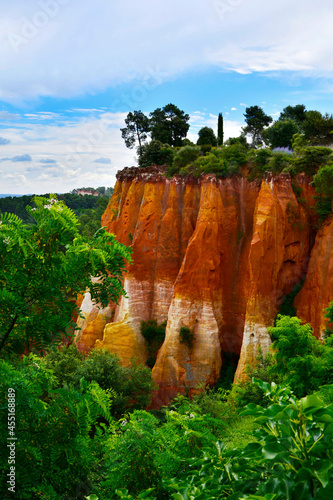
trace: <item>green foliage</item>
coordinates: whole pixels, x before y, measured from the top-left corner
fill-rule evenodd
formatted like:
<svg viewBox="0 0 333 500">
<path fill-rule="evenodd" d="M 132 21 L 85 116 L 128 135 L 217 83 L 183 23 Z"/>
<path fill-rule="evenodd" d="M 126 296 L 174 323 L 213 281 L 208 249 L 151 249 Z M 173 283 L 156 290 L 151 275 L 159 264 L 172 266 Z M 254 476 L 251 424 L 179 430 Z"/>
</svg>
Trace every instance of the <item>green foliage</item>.
<svg viewBox="0 0 333 500">
<path fill-rule="evenodd" d="M 138 141 L 138 154 L 141 158 L 142 151 L 142 147 L 147 138 L 147 135 L 149 131 L 149 118 L 140 111 L 134 111 L 133 113 L 129 112 L 125 120 L 126 127 L 121 129 L 122 138 L 124 139 L 126 147 L 130 148 L 130 149 L 134 148 L 136 141 Z"/>
<path fill-rule="evenodd" d="M 119 416 L 130 410 L 146 408 L 150 401 L 154 386 L 151 377 L 151 372 L 147 367 L 134 365 L 128 368 L 122 367 L 119 363 L 117 356 L 105 350 L 93 349 L 90 354 L 86 357 L 79 354 L 76 346 L 69 346 L 53 352 L 49 352 L 43 361 L 48 369 L 52 369 L 57 379 L 58 386 L 63 387 L 68 387 L 72 386 L 78 389 L 80 385 L 80 380 L 83 378 L 89 382 L 97 382 L 102 389 L 112 391 L 114 395 L 111 410 L 112 414 Z"/>
<path fill-rule="evenodd" d="M 227 165 L 225 160 L 221 151 L 214 148 L 211 152 L 204 156 L 200 157 L 196 160 L 195 165 L 193 171 L 195 176 L 199 176 L 203 173 L 214 173 L 218 176 L 227 176 Z"/>
<path fill-rule="evenodd" d="M 165 337 L 166 321 L 165 321 L 158 325 L 156 320 L 150 320 L 146 322 L 142 321 L 141 324 L 141 333 L 147 342 L 148 359 L 147 364 L 151 369 L 154 366 L 156 359 L 158 351 L 162 345 L 164 341 Z"/>
<path fill-rule="evenodd" d="M 223 156 L 226 161 L 228 165 L 228 170 L 231 171 L 233 169 L 238 172 L 238 168 L 245 165 L 247 161 L 247 149 L 244 145 L 239 142 L 235 142 L 234 144 L 230 144 L 222 149 Z"/>
<path fill-rule="evenodd" d="M 199 137 L 197 141 L 197 145 L 207 145 L 216 146 L 217 144 L 217 139 L 215 134 L 212 128 L 206 126 L 206 127 L 201 128 L 198 133 Z"/>
<path fill-rule="evenodd" d="M 107 445 L 107 451 L 105 459 L 101 465 L 104 473 L 105 480 L 100 483 L 99 490 L 95 490 L 99 497 L 108 499 L 107 493 L 126 487 L 127 493 L 123 489 L 123 494 L 129 494 L 136 498 L 140 491 L 147 488 L 154 488 L 154 496 L 161 500 L 170 498 L 163 483 L 184 469 L 183 461 L 195 457 L 199 457 L 205 447 L 216 440 L 211 431 L 212 425 L 223 427 L 220 422 L 208 416 L 203 416 L 187 398 L 179 397 L 169 409 L 165 411 L 163 425 L 152 415 L 143 411 L 136 411 L 119 421 L 118 432 L 110 436 Z"/>
<path fill-rule="evenodd" d="M 256 147 L 262 144 L 263 140 L 263 132 L 264 128 L 268 126 L 273 120 L 272 118 L 264 113 L 263 109 L 258 106 L 250 106 L 252 107 L 247 107 L 244 114 L 245 118 L 246 125 L 243 129 L 243 133 L 247 135 L 247 134 L 252 136 L 252 147 Z"/>
<path fill-rule="evenodd" d="M 100 187 L 96 189 L 100 194 L 100 196 L 86 195 L 82 196 L 77 194 L 77 190 L 73 190 L 71 193 L 60 194 L 57 196 L 60 201 L 64 202 L 67 207 L 73 210 L 77 217 L 87 212 L 91 210 L 95 220 L 95 212 L 99 211 L 100 203 L 105 204 L 105 200 L 109 199 L 113 193 L 113 188 Z M 0 198 L 0 213 L 4 213 L 6 212 L 15 214 L 27 224 L 35 224 L 36 221 L 32 213 L 27 211 L 26 207 L 29 205 L 33 208 L 37 208 L 34 202 L 34 197 L 30 195 L 22 195 L 24 196 L 8 197 Z M 50 193 L 43 195 L 44 198 L 50 198 Z M 92 188 L 81 188 L 84 189 L 94 189 Z M 95 231 L 100 227 L 100 220 L 99 225 Z M 103 201 L 99 201 L 102 197 Z M 81 228 L 79 228 L 81 234 Z"/>
<path fill-rule="evenodd" d="M 307 147 L 302 150 L 302 155 L 294 159 L 294 167 L 296 172 L 304 172 L 308 175 L 311 176 L 315 175 L 318 169 L 322 166 L 326 164 L 332 152 L 330 148 L 318 146 L 312 147 Z"/>
<path fill-rule="evenodd" d="M 7 401 L 9 392 L 15 391 L 16 414 L 14 434 L 17 438 L 15 450 L 16 493 L 15 498 L 22 500 L 28 500 L 40 498 L 78 500 L 90 491 L 90 473 L 97 468 L 101 458 L 100 447 L 100 437 L 103 432 L 103 424 L 98 423 L 102 420 L 110 426 L 112 420 L 108 409 L 113 395 L 104 391 L 94 382 L 88 384 L 83 380 L 79 389 L 70 388 L 66 389 L 55 389 L 55 378 L 52 370 L 46 369 L 40 359 L 31 354 L 29 358 L 25 357 L 16 369 L 2 359 L 0 363 L 0 437 L 2 449 L 6 451 L 8 442 Z M 0 461 L 0 488 L 3 493 L 7 490 L 7 484 L 9 467 L 7 453 L 2 453 Z"/>
<path fill-rule="evenodd" d="M 101 225 L 101 218 L 109 202 L 109 198 L 105 196 L 97 197 L 94 208 L 90 209 L 81 210 L 80 214 L 78 218 L 79 224 L 79 232 L 80 234 L 89 238 L 93 238 L 94 234 L 100 229 Z"/>
<path fill-rule="evenodd" d="M 174 150 L 167 144 L 163 144 L 163 143 L 157 140 L 152 140 L 151 142 L 142 146 L 141 150 L 141 154 L 139 158 L 139 167 L 146 167 L 150 166 L 154 164 L 158 165 L 162 165 L 167 164 L 169 167 L 172 163 L 174 154 Z"/>
<path fill-rule="evenodd" d="M 193 343 L 195 338 L 194 333 L 188 327 L 182 326 L 180 329 L 179 333 L 180 343 L 185 343 L 190 349 L 193 347 Z"/>
<path fill-rule="evenodd" d="M 299 128 L 295 121 L 291 119 L 287 119 L 289 120 L 277 121 L 265 130 L 263 136 L 265 141 L 269 144 L 271 148 L 286 147 L 292 150 L 292 141 L 293 135 L 299 132 Z"/>
<path fill-rule="evenodd" d="M 313 179 L 313 183 L 316 189 L 318 196 L 317 200 L 320 199 L 325 201 L 327 205 L 329 204 L 333 205 L 333 164 L 330 163 L 321 167 Z"/>
<path fill-rule="evenodd" d="M 299 105 L 292 106 L 288 106 L 284 108 L 279 117 L 279 121 L 284 120 L 293 120 L 296 124 L 301 125 L 304 121 L 306 118 L 306 109 L 305 105 L 297 104 Z"/>
<path fill-rule="evenodd" d="M 322 344 L 313 336 L 310 324 L 302 325 L 301 320 L 295 317 L 282 316 L 278 315 L 275 327 L 269 328 L 269 332 L 273 341 L 274 358 L 277 364 L 272 367 L 271 371 L 279 376 L 290 385 L 293 390 L 299 397 L 317 390 L 320 386 L 333 380 L 333 350 L 330 345 Z"/>
<path fill-rule="evenodd" d="M 184 146 L 178 150 L 174 157 L 172 167 L 174 172 L 179 172 L 180 169 L 192 164 L 198 158 L 200 154 L 200 147 L 196 146 Z"/>
<path fill-rule="evenodd" d="M 308 396 L 300 400 L 293 397 L 287 388 L 253 379 L 271 403 L 267 409 L 251 403 L 242 414 L 255 416 L 259 428 L 254 432 L 257 442 L 248 444 L 244 449 L 235 448 L 229 451 L 220 441 L 205 449 L 201 458 L 189 460 L 184 463 L 184 472 L 169 482 L 168 487 L 174 491 L 171 498 L 184 500 L 197 499 L 211 500 L 227 498 L 234 499 L 260 499 L 283 500 L 287 498 L 301 498 L 305 500 L 330 498 L 332 494 L 333 468 L 332 454 L 333 444 L 333 409 L 325 404 L 316 396 Z"/>
<path fill-rule="evenodd" d="M 223 145 L 224 132 L 223 129 L 223 118 L 222 113 L 219 113 L 218 118 L 218 130 L 217 141 L 217 145 L 219 146 Z"/>
<path fill-rule="evenodd" d="M 117 242 L 114 236 L 101 229 L 97 232 L 92 240 L 80 236 L 78 232 L 78 221 L 73 212 L 53 196 L 51 198 L 35 197 L 36 209 L 30 209 L 37 223 L 28 227 L 15 214 L 1 214 L 0 219 L 0 329 L 1 333 L 0 350 L 7 352 L 21 352 L 32 349 L 41 350 L 53 343 L 60 343 L 63 338 L 72 338 L 74 330 L 73 314 L 77 294 L 89 287 L 93 300 L 105 306 L 110 300 L 116 302 L 121 294 L 125 294 L 121 282 L 126 263 L 131 258 L 129 249 Z M 98 281 L 92 283 L 91 276 L 100 277 Z"/>
<path fill-rule="evenodd" d="M 330 337 L 333 333 L 333 301 L 329 304 L 328 308 L 326 308 L 324 312 L 325 312 L 324 316 L 328 319 L 328 321 L 324 334 L 324 338 L 326 338 Z"/>
<path fill-rule="evenodd" d="M 279 314 L 282 316 L 293 316 L 295 317 L 297 312 L 295 307 L 294 304 L 294 300 L 302 288 L 304 284 L 304 280 L 302 280 L 302 281 L 294 286 L 290 293 L 289 293 L 284 297 L 279 310 Z"/>
<path fill-rule="evenodd" d="M 333 140 L 333 116 L 328 114 L 323 115 L 318 111 L 311 110 L 305 113 L 306 117 L 302 124 L 302 130 L 304 134 L 305 140 L 309 141 L 312 145 L 321 145 L 331 144 Z"/>
<path fill-rule="evenodd" d="M 186 137 L 189 127 L 188 123 L 190 116 L 173 104 L 168 104 L 162 108 L 158 108 L 150 114 L 149 124 L 152 141 L 160 141 L 161 143 L 170 145 L 176 147 L 181 147 L 183 139 Z"/>
</svg>

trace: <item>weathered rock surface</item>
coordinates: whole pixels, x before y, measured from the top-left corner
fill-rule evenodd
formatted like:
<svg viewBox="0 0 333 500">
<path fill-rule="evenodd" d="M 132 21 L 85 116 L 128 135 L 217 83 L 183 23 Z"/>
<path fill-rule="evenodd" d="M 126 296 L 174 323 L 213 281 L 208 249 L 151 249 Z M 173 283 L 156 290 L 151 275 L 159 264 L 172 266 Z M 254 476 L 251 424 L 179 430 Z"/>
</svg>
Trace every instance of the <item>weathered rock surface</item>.
<svg viewBox="0 0 333 500">
<path fill-rule="evenodd" d="M 327 323 L 323 310 L 327 308 L 329 304 L 333 299 L 333 217 L 331 217 L 318 232 L 313 250 L 312 251 L 305 283 L 295 300 L 295 305 L 297 309 L 297 315 L 305 322 L 310 323 L 317 338 L 321 338 Z"/>
<path fill-rule="evenodd" d="M 175 177 L 171 179 L 166 178 L 161 167 L 139 169 L 132 167 L 118 173 L 116 187 L 102 220 L 102 225 L 117 236 L 119 241 L 133 247 L 133 264 L 129 266 L 124 283 L 128 298 L 122 297 L 120 304 L 98 312 L 82 303 L 86 318 L 80 336 L 80 349 L 90 349 L 93 345 L 105 347 L 119 356 L 122 363 L 128 365 L 134 357 L 141 363 L 147 359 L 145 341 L 140 332 L 140 322 L 155 319 L 160 323 L 167 320 L 166 336 L 153 369 L 153 376 L 159 387 L 153 403 L 156 407 L 166 403 L 179 392 L 194 392 L 200 383 L 213 385 L 218 379 L 225 352 L 234 353 L 240 356 L 236 378 L 242 378 L 247 363 L 254 363 L 260 345 L 265 352 L 271 342 L 266 328 L 272 325 L 284 297 L 298 283 L 306 277 L 310 255 L 311 259 L 305 286 L 297 298 L 297 306 L 302 318 L 310 322 L 318 332 L 323 324 L 320 310 L 333 298 L 332 271 L 333 261 L 330 256 L 333 234 L 333 223 L 328 224 L 319 232 L 312 252 L 315 234 L 315 214 L 311 208 L 313 204 L 313 189 L 306 177 L 302 175 L 295 181 L 301 190 L 301 200 L 296 198 L 288 175 L 282 174 L 275 178 L 267 174 L 262 181 L 249 182 L 244 176 L 218 180 L 214 175 L 204 175 L 200 179 Z M 192 347 L 181 340 L 179 333 L 182 326 L 190 328 L 194 335 Z"/>
</svg>

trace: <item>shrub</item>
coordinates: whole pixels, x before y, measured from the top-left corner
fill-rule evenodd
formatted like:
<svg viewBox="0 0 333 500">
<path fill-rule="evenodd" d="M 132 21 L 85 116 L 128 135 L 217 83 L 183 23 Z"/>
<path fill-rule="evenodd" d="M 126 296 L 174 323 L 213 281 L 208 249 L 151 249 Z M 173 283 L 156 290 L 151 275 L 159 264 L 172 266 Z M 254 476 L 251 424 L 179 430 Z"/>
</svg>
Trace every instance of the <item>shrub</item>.
<svg viewBox="0 0 333 500">
<path fill-rule="evenodd" d="M 147 365 L 151 368 L 154 366 L 156 359 L 158 351 L 164 342 L 166 325 L 166 321 L 158 325 L 156 320 L 150 320 L 147 322 L 141 321 L 141 333 L 147 342 L 148 358 Z"/>
<path fill-rule="evenodd" d="M 197 177 L 203 173 L 205 174 L 214 173 L 218 176 L 226 177 L 228 174 L 227 163 L 223 156 L 222 150 L 216 149 L 212 149 L 206 156 L 200 157 L 195 161 L 195 168 L 194 172 Z"/>
<path fill-rule="evenodd" d="M 308 175 L 311 176 L 315 175 L 318 169 L 322 166 L 326 164 L 332 152 L 331 148 L 317 146 L 303 148 L 301 156 L 294 159 L 294 165 L 296 172 L 304 172 Z"/>
<path fill-rule="evenodd" d="M 326 203 L 326 207 L 327 206 L 331 205 L 331 210 L 333 205 L 333 164 L 327 164 L 319 169 L 316 175 L 314 175 L 313 182 L 314 187 L 315 185 L 317 196 L 317 200 Z"/>
<path fill-rule="evenodd" d="M 194 338 L 194 333 L 187 327 L 182 326 L 180 329 L 179 335 L 180 339 L 180 343 L 184 343 L 191 349 L 193 345 Z"/>
<path fill-rule="evenodd" d="M 165 165 L 163 164 L 171 165 L 173 160 L 174 151 L 172 147 L 157 140 L 152 140 L 151 142 L 142 146 L 141 150 L 141 154 L 139 158 L 139 167 L 147 167 L 153 164 L 160 165 Z"/>
<path fill-rule="evenodd" d="M 244 145 L 239 142 L 234 143 L 228 146 L 224 146 L 222 150 L 223 156 L 227 162 L 228 166 L 228 170 L 232 166 L 240 167 L 246 164 L 247 160 L 247 149 Z"/>
<path fill-rule="evenodd" d="M 85 357 L 78 354 L 75 346 L 68 348 L 65 347 L 57 352 L 48 354 L 43 361 L 47 367 L 53 369 L 58 381 L 58 385 L 79 387 L 82 377 L 89 382 L 96 381 L 103 390 L 112 390 L 116 393 L 112 403 L 111 410 L 113 414 L 120 415 L 131 409 L 139 408 L 145 408 L 149 403 L 154 386 L 151 377 L 151 371 L 146 367 L 133 364 L 130 368 L 121 367 L 117 356 L 105 350 L 93 349 L 89 356 Z M 70 369 L 70 372 L 63 372 L 63 370 Z"/>
<path fill-rule="evenodd" d="M 113 396 L 100 388 L 96 382 L 88 383 L 82 381 L 79 389 L 56 389 L 55 377 L 52 371 L 44 367 L 39 357 L 30 354 L 29 358 L 25 357 L 16 369 L 4 361 L 0 361 L 0 441 L 5 451 L 8 441 L 7 400 L 9 388 L 15 391 L 16 409 L 16 420 L 13 433 L 17 438 L 15 464 L 17 490 L 13 497 L 22 500 L 27 500 L 40 498 L 78 500 L 83 500 L 84 494 L 88 494 L 91 488 L 90 480 L 92 472 L 97 469 L 101 457 L 99 437 L 102 433 L 101 421 L 111 424 L 109 408 Z M 3 493 L 7 491 L 7 475 L 9 471 L 8 455 L 4 453 L 0 460 L 0 488 Z"/>
<path fill-rule="evenodd" d="M 200 147 L 196 146 L 185 146 L 181 148 L 180 148 L 174 157 L 172 167 L 177 170 L 177 172 L 182 168 L 187 166 L 193 164 L 200 154 Z"/>
<path fill-rule="evenodd" d="M 248 405 L 241 415 L 256 417 L 255 423 L 259 427 L 253 432 L 257 441 L 250 443 L 243 449 L 238 447 L 228 450 L 222 442 L 217 442 L 205 448 L 200 460 L 186 460 L 183 466 L 183 472 L 169 482 L 168 487 L 170 492 L 174 491 L 173 498 L 195 498 L 220 499 L 224 498 L 258 500 L 283 500 L 287 498 L 293 499 L 320 500 L 331 498 L 333 494 L 333 471 L 331 453 L 333 446 L 333 436 L 332 429 L 333 411 L 331 406 L 327 406 L 318 396 L 314 395 L 297 400 L 287 387 L 279 386 L 253 379 L 270 403 L 267 408 L 253 404 Z"/>
<path fill-rule="evenodd" d="M 329 344 L 322 344 L 313 336 L 310 324 L 302 325 L 301 320 L 296 317 L 280 316 L 279 314 L 276 321 L 276 326 L 268 329 L 273 342 L 274 357 L 277 363 L 271 369 L 272 373 L 277 375 L 289 383 L 293 391 L 299 396 L 303 396 L 317 390 L 320 386 L 333 380 L 333 349 Z"/>
</svg>

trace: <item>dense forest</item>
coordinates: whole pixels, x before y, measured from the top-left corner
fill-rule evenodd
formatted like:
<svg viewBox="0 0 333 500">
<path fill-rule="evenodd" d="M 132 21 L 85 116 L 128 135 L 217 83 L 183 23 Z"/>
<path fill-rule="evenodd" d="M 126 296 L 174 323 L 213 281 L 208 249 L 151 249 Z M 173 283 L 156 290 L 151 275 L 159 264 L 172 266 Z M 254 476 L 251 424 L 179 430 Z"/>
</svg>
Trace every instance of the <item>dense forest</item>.
<svg viewBox="0 0 333 500">
<path fill-rule="evenodd" d="M 98 197 L 72 194 L 0 199 L 0 326 L 0 369 L 1 447 L 0 486 L 3 499 L 91 500 L 136 499 L 214 500 L 227 498 L 231 500 L 329 500 L 333 494 L 333 301 L 325 312 L 328 321 L 323 340 L 316 340 L 309 325 L 304 324 L 294 315 L 293 294 L 289 296 L 269 332 L 273 347 L 267 357 L 259 353 L 256 367 L 248 367 L 246 379 L 233 385 L 235 366 L 232 356 L 223 365 L 219 381 L 214 387 L 198 387 L 197 394 L 191 397 L 186 393 L 177 396 L 168 407 L 152 410 L 149 405 L 155 388 L 150 367 L 163 340 L 166 326 L 155 321 L 142 322 L 141 328 L 150 356 L 147 366 L 134 364 L 126 368 L 120 365 L 119 359 L 108 351 L 93 349 L 89 355 L 80 354 L 73 341 L 79 309 L 75 306 L 77 297 L 89 287 L 93 299 L 103 306 L 125 294 L 122 284 L 127 263 L 131 262 L 131 248 L 122 245 L 99 225 L 110 194 L 110 190 Z M 330 117 L 307 112 L 301 107 L 287 107 L 274 125 L 258 107 L 247 108 L 247 123 L 242 136 L 223 142 L 223 123 L 219 117 L 218 138 L 208 130 L 201 131 L 197 145 L 186 141 L 186 115 L 176 116 L 177 134 L 170 127 L 170 113 L 177 115 L 177 110 L 169 106 L 152 113 L 150 119 L 132 113 L 122 134 L 130 147 L 134 147 L 138 128 L 130 128 L 132 116 L 143 123 L 138 147 L 139 163 L 142 168 L 152 163 L 165 165 L 165 175 L 198 176 L 211 172 L 218 176 L 245 175 L 253 179 L 262 177 L 265 171 L 289 173 L 294 179 L 294 193 L 301 197 L 295 176 L 303 171 L 312 178 L 317 194 L 316 209 L 321 221 L 330 216 L 333 196 L 333 156 L 329 146 L 333 128 Z M 191 343 L 191 332 L 183 329 L 181 341 Z M 276 139 L 282 128 L 289 141 Z M 252 143 L 247 143 L 245 134 L 251 135 Z M 162 125 L 167 114 L 168 128 Z M 150 132 L 152 141 L 145 142 Z M 261 147 L 266 140 L 270 147 Z"/>
<path fill-rule="evenodd" d="M 107 205 L 109 200 L 113 193 L 113 188 L 98 187 L 96 191 L 98 196 L 88 194 L 82 195 L 77 194 L 77 189 L 69 193 L 59 194 L 58 199 L 64 202 L 75 214 L 78 218 L 80 223 L 79 230 L 81 234 L 92 237 L 95 232 L 100 228 L 100 223 L 101 217 Z M 33 196 L 29 195 L 24 195 L 20 196 L 5 196 L 0 199 L 0 213 L 11 213 L 15 214 L 26 223 L 30 224 L 34 224 L 35 220 L 32 213 L 26 209 L 27 206 L 36 207 Z M 93 188 L 82 188 L 83 191 L 88 191 Z M 44 195 L 44 197 L 49 197 L 50 193 Z"/>
</svg>

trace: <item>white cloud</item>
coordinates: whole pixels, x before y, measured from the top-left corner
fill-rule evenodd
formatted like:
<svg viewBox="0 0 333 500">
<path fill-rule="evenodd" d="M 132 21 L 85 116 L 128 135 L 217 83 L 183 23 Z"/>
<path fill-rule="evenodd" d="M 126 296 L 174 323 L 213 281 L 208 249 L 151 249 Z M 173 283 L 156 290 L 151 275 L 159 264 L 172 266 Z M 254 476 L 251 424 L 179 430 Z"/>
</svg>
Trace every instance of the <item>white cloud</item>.
<svg viewBox="0 0 333 500">
<path fill-rule="evenodd" d="M 95 187 L 102 185 L 110 186 L 114 185 L 116 172 L 124 167 L 135 164 L 133 151 L 126 148 L 119 129 L 123 126 L 126 113 L 112 113 L 106 112 L 97 117 L 84 117 L 67 121 L 59 121 L 59 123 L 37 122 L 20 122 L 19 128 L 13 124 L 6 130 L 6 134 L 12 141 L 6 148 L 6 153 L 9 157 L 1 159 L 1 167 L 3 171 L 1 193 L 25 193 L 66 192 L 83 185 L 91 185 Z M 96 158 L 105 160 L 95 163 Z M 13 162 L 15 158 L 15 170 L 13 173 Z"/>
<path fill-rule="evenodd" d="M 312 75 L 333 75 L 333 61 L 331 57 L 333 42 L 331 23 L 333 8 L 332 0 L 322 0 L 318 3 L 308 0 L 280 0 L 276 2 L 256 0 L 255 4 L 244 1 L 229 9 L 222 18 L 213 1 L 171 0 L 167 2 L 124 0 L 107 1 L 103 0 L 52 0 L 57 7 L 53 14 L 43 12 L 41 5 L 47 1 L 31 2 L 17 0 L 13 2 L 0 2 L 0 17 L 2 24 L 0 31 L 0 67 L 7 69 L 1 74 L 0 99 L 13 103 L 45 96 L 70 97 L 103 90 L 110 86 L 125 82 L 134 82 L 134 99 L 160 83 L 192 69 L 216 66 L 241 73 L 276 71 L 296 71 Z"/>
<path fill-rule="evenodd" d="M 234 107 L 233 108 L 232 106 L 231 111 L 236 111 L 238 109 Z"/>
</svg>

